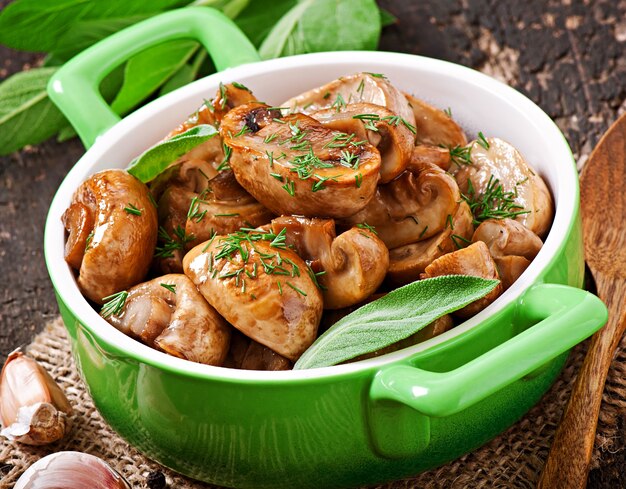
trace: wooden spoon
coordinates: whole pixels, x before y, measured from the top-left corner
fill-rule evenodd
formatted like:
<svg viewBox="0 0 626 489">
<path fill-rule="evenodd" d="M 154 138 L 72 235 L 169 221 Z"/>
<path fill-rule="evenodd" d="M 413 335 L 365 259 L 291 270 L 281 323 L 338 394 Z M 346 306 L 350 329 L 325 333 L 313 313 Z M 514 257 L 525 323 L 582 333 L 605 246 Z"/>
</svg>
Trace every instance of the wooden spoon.
<svg viewBox="0 0 626 489">
<path fill-rule="evenodd" d="M 581 175 L 581 209 L 586 260 L 596 282 L 598 295 L 607 305 L 609 312 L 608 323 L 593 335 L 590 345 L 554 439 L 549 455 L 538 485 L 542 489 L 570 489 L 585 488 L 604 386 L 609 367 L 626 327 L 626 233 L 624 226 L 626 218 L 626 118 L 625 113 L 606 132 L 594 150 Z"/>
</svg>

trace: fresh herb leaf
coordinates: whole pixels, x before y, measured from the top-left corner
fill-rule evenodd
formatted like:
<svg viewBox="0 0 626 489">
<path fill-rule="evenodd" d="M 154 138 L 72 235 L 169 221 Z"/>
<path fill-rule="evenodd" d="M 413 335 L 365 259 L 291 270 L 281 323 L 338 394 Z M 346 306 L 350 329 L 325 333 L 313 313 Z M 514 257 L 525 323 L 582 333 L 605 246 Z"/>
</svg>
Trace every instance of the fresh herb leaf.
<svg viewBox="0 0 626 489">
<path fill-rule="evenodd" d="M 294 370 L 331 366 L 383 348 L 402 340 L 414 334 L 438 318 L 459 309 L 489 293 L 500 281 L 469 276 L 457 275 L 438 277 L 417 281 L 393 291 L 381 298 L 363 306 L 340 320 L 321 336 L 307 349 L 294 366 Z"/>
<path fill-rule="evenodd" d="M 193 41 L 182 40 L 167 42 L 146 50 L 131 58 L 126 65 L 124 73 L 124 82 L 121 89 L 110 106 L 116 113 L 121 114 L 127 113 L 147 97 L 154 92 L 177 72 L 188 61 L 198 48 L 199 44 Z"/>
<path fill-rule="evenodd" d="M 517 197 L 517 185 L 513 191 L 505 191 L 499 180 L 491 174 L 486 187 L 482 194 L 477 194 L 470 179 L 468 182 L 468 187 L 467 194 L 461 194 L 462 198 L 467 202 L 474 217 L 474 224 L 478 225 L 479 223 L 492 218 L 496 219 L 515 218 L 520 215 L 528 214 L 531 211 L 525 209 L 516 201 Z"/>
<path fill-rule="evenodd" d="M 138 209 L 135 205 L 129 203 L 124 207 L 124 211 L 128 213 L 129 214 L 140 216 L 142 215 L 142 210 Z"/>
<path fill-rule="evenodd" d="M 127 169 L 129 173 L 133 175 L 145 183 L 151 181 L 181 156 L 200 144 L 213 137 L 218 133 L 212 125 L 203 124 L 192 128 L 165 141 L 159 143 L 146 151 L 141 155 L 131 162 Z"/>
<path fill-rule="evenodd" d="M 303 0 L 299 2 L 276 23 L 259 48 L 259 52 L 264 59 L 310 52 L 345 50 L 376 49 L 381 30 L 380 13 L 374 0 Z"/>
<path fill-rule="evenodd" d="M 100 313 L 102 317 L 106 319 L 112 315 L 118 315 L 123 309 L 128 295 L 128 291 L 121 291 L 103 298 L 104 303 L 103 304 Z"/>
<path fill-rule="evenodd" d="M 58 68 L 39 68 L 13 75 L 0 84 L 0 155 L 5 155 L 22 148 L 28 144 L 36 144 L 45 140 L 52 136 L 68 124 L 64 117 L 48 98 L 46 86 L 50 78 Z"/>
<path fill-rule="evenodd" d="M 488 142 L 482 132 L 479 132 L 478 135 L 477 143 L 485 149 L 487 150 L 491 147 L 490 146 Z"/>
<path fill-rule="evenodd" d="M 173 284 L 160 283 L 160 286 L 175 294 L 176 294 L 176 286 L 177 285 Z"/>
</svg>

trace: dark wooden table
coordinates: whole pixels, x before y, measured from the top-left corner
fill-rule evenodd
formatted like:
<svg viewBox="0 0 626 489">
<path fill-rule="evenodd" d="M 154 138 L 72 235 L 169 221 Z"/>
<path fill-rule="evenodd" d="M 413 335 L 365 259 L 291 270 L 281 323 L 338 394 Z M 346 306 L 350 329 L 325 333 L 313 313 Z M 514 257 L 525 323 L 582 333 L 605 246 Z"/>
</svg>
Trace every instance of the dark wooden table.
<svg viewBox="0 0 626 489">
<path fill-rule="evenodd" d="M 399 24 L 384 29 L 380 49 L 418 54 L 448 60 L 481 70 L 510 84 L 531 98 L 555 120 L 566 136 L 579 164 L 583 164 L 601 134 L 626 106 L 626 0 L 437 0 L 423 1 L 382 0 L 380 4 L 399 18 Z M 47 209 L 57 187 L 66 173 L 84 152 L 80 142 L 73 140 L 62 144 L 50 141 L 0 159 L 0 352 L 3 356 L 16 347 L 27 343 L 58 311 L 43 259 L 43 230 Z M 589 488 L 626 487 L 626 445 L 620 452 L 603 457 L 601 469 L 591 471 Z M 0 79 L 42 60 L 40 55 L 29 53 L 18 53 L 0 45 Z"/>
</svg>

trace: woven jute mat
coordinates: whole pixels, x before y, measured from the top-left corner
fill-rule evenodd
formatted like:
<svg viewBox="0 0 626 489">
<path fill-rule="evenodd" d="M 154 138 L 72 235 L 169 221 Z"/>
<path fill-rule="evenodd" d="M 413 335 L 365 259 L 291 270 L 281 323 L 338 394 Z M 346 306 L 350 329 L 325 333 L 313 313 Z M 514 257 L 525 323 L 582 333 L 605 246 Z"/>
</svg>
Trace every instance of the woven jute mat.
<svg viewBox="0 0 626 489">
<path fill-rule="evenodd" d="M 74 408 L 73 429 L 64 440 L 46 447 L 30 447 L 9 442 L 4 439 L 0 442 L 0 488 L 11 488 L 25 469 L 45 454 L 63 450 L 73 450 L 85 452 L 101 457 L 124 476 L 134 488 L 147 488 L 147 477 L 151 472 L 162 471 L 170 488 L 216 488 L 211 485 L 195 481 L 177 474 L 149 460 L 115 434 L 97 412 L 74 366 L 64 327 L 60 318 L 49 324 L 25 350 L 46 368 L 63 389 Z M 534 488 L 548 451 L 552 437 L 570 393 L 575 375 L 582 362 L 586 345 L 582 344 L 573 350 L 561 375 L 539 404 L 510 429 L 483 447 L 449 464 L 414 477 L 377 486 L 376 489 L 426 488 Z M 599 423 L 592 468 L 597 466 L 601 451 L 615 452 L 617 446 L 618 422 L 626 413 L 626 351 L 621 347 L 608 376 Z"/>
</svg>

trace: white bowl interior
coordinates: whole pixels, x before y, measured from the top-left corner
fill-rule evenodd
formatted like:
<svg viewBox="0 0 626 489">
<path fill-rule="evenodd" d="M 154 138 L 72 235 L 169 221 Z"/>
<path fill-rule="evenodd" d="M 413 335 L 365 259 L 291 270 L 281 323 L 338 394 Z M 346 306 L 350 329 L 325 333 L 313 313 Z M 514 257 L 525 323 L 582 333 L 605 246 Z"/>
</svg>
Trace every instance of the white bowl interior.
<svg viewBox="0 0 626 489">
<path fill-rule="evenodd" d="M 462 333 L 513 301 L 534 282 L 537 276 L 557 252 L 572 221 L 578 196 L 578 180 L 570 149 L 560 131 L 547 115 L 528 99 L 508 86 L 470 69 L 442 61 L 405 54 L 374 52 L 336 52 L 304 55 L 239 66 L 197 81 L 157 100 L 128 116 L 96 141 L 66 177 L 52 203 L 47 222 L 45 242 L 46 258 L 50 274 L 57 291 L 70 309 L 102 339 L 123 349 L 143 361 L 192 375 L 262 380 L 297 379 L 346 373 L 356 369 L 385 364 L 411 355 Z M 241 371 L 191 363 L 150 349 L 113 328 L 94 311 L 80 293 L 71 270 L 64 261 L 64 230 L 59 218 L 70 203 L 73 192 L 90 174 L 109 168 L 125 168 L 132 159 L 158 141 L 199 106 L 203 100 L 214 95 L 220 82 L 238 81 L 249 87 L 260 100 L 277 105 L 297 94 L 341 76 L 360 71 L 383 73 L 397 87 L 442 108 L 450 107 L 454 118 L 463 126 L 470 139 L 480 130 L 488 137 L 499 137 L 513 144 L 546 181 L 555 199 L 556 213 L 552 228 L 541 252 L 518 281 L 495 302 L 479 314 L 448 332 L 405 350 L 362 362 L 322 369 L 280 372 Z"/>
</svg>

